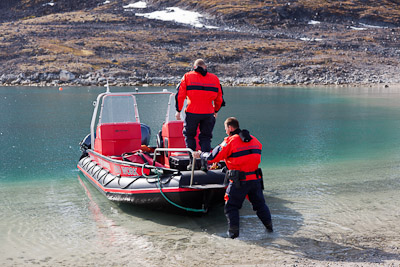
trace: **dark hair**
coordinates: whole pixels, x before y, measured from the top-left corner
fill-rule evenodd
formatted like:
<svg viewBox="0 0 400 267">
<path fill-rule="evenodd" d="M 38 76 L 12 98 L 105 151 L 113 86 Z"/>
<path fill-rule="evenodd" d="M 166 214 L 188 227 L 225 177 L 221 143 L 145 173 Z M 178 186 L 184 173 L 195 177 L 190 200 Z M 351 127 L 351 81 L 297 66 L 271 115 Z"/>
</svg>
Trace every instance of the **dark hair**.
<svg viewBox="0 0 400 267">
<path fill-rule="evenodd" d="M 227 126 L 231 126 L 236 129 L 239 128 L 239 121 L 234 117 L 230 117 L 226 119 L 224 123 Z"/>
</svg>

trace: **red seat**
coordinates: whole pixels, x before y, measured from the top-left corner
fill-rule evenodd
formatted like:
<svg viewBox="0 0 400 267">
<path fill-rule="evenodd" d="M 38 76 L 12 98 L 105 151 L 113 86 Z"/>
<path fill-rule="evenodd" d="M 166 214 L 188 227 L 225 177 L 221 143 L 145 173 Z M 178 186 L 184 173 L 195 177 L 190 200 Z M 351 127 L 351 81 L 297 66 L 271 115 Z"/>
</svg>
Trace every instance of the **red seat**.
<svg viewBox="0 0 400 267">
<path fill-rule="evenodd" d="M 163 147 L 166 148 L 186 148 L 185 138 L 183 134 L 183 128 L 184 122 L 182 121 L 170 121 L 168 122 L 163 124 L 162 131 Z M 175 156 L 184 155 L 188 156 L 187 152 L 167 152 L 169 153 L 165 153 L 165 163 L 169 168 L 169 162 L 168 158 L 172 155 Z M 197 133 L 196 140 L 197 145 L 196 149 L 199 150 L 200 148 L 198 140 L 198 135 Z M 198 132 L 199 134 L 199 129 Z"/>
<path fill-rule="evenodd" d="M 134 122 L 130 122 L 128 123 L 106 123 L 98 125 L 96 135 L 94 150 L 99 153 L 103 155 L 109 156 L 116 155 L 120 155 L 126 152 L 129 152 L 137 150 L 141 148 L 141 130 L 140 123 Z"/>
<path fill-rule="evenodd" d="M 185 141 L 183 134 L 183 121 L 170 121 L 170 122 L 163 124 L 162 130 L 162 134 L 164 145 L 164 147 L 169 148 L 186 148 Z"/>
</svg>

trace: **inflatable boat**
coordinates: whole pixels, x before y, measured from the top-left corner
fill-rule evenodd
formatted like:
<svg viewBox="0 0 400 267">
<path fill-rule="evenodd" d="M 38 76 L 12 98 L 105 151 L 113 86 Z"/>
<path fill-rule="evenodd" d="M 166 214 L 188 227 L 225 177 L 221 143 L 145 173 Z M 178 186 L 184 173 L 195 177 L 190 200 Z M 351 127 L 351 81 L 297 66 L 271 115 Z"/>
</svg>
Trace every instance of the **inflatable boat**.
<svg viewBox="0 0 400 267">
<path fill-rule="evenodd" d="M 194 152 L 190 149 L 186 148 L 183 133 L 183 121 L 170 120 L 171 103 L 174 98 L 174 94 L 166 90 L 158 92 L 128 92 L 116 93 L 110 92 L 108 87 L 107 92 L 100 94 L 95 102 L 90 128 L 90 132 L 80 143 L 82 154 L 78 164 L 78 168 L 88 180 L 92 184 L 110 200 L 120 202 L 124 202 L 158 208 L 165 208 L 181 209 L 192 212 L 207 212 L 208 208 L 224 201 L 223 198 L 226 187 L 223 163 L 218 164 L 219 168 L 212 170 L 205 162 L 200 170 L 201 163 L 194 159 L 192 163 L 188 154 Z M 148 107 L 153 101 L 138 102 L 137 98 L 144 99 L 158 98 L 164 96 L 168 101 L 166 110 L 160 111 L 157 104 L 145 111 L 148 118 L 152 119 L 151 113 L 164 114 L 165 118 L 159 127 L 155 145 L 150 144 L 152 130 L 147 123 L 141 121 L 138 106 Z M 149 121 L 152 125 L 155 121 Z"/>
</svg>

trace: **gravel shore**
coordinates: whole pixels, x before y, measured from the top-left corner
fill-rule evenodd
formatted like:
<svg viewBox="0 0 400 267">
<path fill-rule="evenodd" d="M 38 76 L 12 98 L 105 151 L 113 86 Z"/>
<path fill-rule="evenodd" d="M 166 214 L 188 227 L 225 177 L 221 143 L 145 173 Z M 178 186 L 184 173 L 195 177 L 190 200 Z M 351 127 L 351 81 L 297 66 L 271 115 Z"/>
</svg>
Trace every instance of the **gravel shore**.
<svg viewBox="0 0 400 267">
<path fill-rule="evenodd" d="M 0 24 L 0 86 L 58 86 L 62 85 L 89 86 L 105 85 L 107 79 L 112 86 L 176 85 L 184 73 L 188 71 L 196 58 L 205 58 L 209 71 L 218 75 L 223 86 L 291 85 L 312 86 L 326 85 L 387 86 L 400 83 L 400 51 L 398 44 L 400 29 L 398 25 L 371 19 L 367 20 L 335 15 L 334 9 L 329 16 L 316 18 L 295 5 L 283 8 L 277 8 L 271 13 L 265 13 L 265 20 L 255 20 L 251 15 L 254 10 L 242 11 L 241 16 L 206 14 L 214 11 L 197 8 L 198 12 L 205 14 L 202 22 L 207 25 L 216 25 L 213 29 L 196 27 L 174 22 L 167 22 L 136 16 L 136 12 L 142 13 L 155 11 L 175 3 L 151 1 L 146 9 L 134 10 L 125 10 L 121 4 L 115 3 L 97 5 L 93 8 L 46 14 L 40 16 L 12 17 Z M 36 12 L 33 8 L 25 10 L 25 15 Z M 397 21 L 397 13 L 393 10 L 393 21 Z M 0 9 L 0 14 L 7 15 L 6 9 Z"/>
</svg>

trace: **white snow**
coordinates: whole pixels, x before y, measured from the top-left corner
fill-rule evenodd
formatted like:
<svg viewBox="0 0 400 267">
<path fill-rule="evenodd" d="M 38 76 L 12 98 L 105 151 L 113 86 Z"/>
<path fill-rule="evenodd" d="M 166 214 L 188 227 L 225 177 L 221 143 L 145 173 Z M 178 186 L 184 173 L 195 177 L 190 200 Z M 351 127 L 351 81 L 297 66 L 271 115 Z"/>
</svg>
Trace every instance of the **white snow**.
<svg viewBox="0 0 400 267">
<path fill-rule="evenodd" d="M 53 6 L 56 4 L 54 2 L 51 2 L 47 3 L 41 5 L 43 6 Z"/>
<path fill-rule="evenodd" d="M 300 38 L 300 40 L 305 41 L 321 41 L 324 39 L 318 38 L 313 38 L 304 37 Z"/>
<path fill-rule="evenodd" d="M 140 2 L 132 3 L 131 3 L 122 7 L 125 9 L 129 9 L 133 8 L 140 9 L 147 8 L 147 3 L 143 1 L 138 1 Z"/>
<path fill-rule="evenodd" d="M 308 22 L 308 24 L 313 25 L 319 24 L 322 22 L 318 21 L 312 20 Z"/>
<path fill-rule="evenodd" d="M 205 27 L 210 29 L 217 28 L 219 27 L 211 26 L 207 26 L 201 23 L 200 18 L 204 17 L 200 13 L 191 11 L 184 10 L 177 7 L 169 7 L 162 11 L 157 11 L 149 13 L 138 13 L 134 14 L 137 16 L 141 16 L 145 17 L 149 19 L 153 19 L 165 21 L 172 21 L 184 24 L 187 24 L 196 27 Z"/>
<path fill-rule="evenodd" d="M 107 0 L 103 2 L 103 5 L 109 4 L 111 2 Z"/>
<path fill-rule="evenodd" d="M 350 26 L 351 29 L 360 31 L 365 30 L 368 28 L 364 28 L 358 27 Z"/>
<path fill-rule="evenodd" d="M 368 28 L 380 28 L 378 29 L 389 28 L 387 27 L 373 25 L 370 25 L 362 23 L 359 24 L 361 25 Z"/>
</svg>

